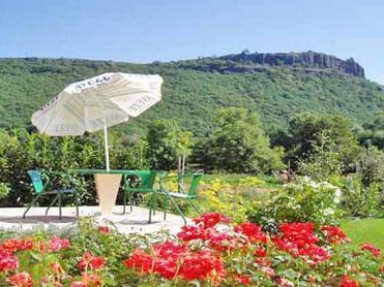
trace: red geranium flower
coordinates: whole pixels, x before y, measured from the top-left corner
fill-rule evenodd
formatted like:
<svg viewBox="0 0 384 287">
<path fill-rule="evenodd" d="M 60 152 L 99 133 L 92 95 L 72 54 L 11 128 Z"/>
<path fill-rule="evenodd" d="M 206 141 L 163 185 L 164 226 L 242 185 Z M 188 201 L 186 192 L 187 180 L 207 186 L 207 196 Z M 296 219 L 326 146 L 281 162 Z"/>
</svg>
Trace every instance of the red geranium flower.
<svg viewBox="0 0 384 287">
<path fill-rule="evenodd" d="M 151 271 L 153 266 L 154 261 L 153 257 L 149 255 L 142 250 L 140 249 L 136 249 L 132 255 L 124 262 L 127 268 L 132 268 L 138 271 L 144 272 L 147 273 Z"/>
<path fill-rule="evenodd" d="M 230 223 L 231 221 L 231 219 L 230 218 L 219 213 L 213 212 L 209 213 L 205 213 L 200 216 L 201 217 L 195 218 L 192 220 L 197 224 L 203 224 L 201 225 L 205 228 L 209 228 L 214 226 L 219 223 Z"/>
<path fill-rule="evenodd" d="M 20 239 L 7 239 L 3 241 L 0 246 L 0 251 L 13 252 L 27 250 L 32 250 L 33 248 L 33 242 L 32 240 L 24 239 L 18 240 Z"/>
<path fill-rule="evenodd" d="M 334 226 L 323 226 L 319 229 L 324 232 L 327 238 L 330 243 L 339 243 L 347 241 L 349 241 L 349 239 L 341 228 Z"/>
<path fill-rule="evenodd" d="M 341 284 L 340 282 L 340 287 L 358 287 L 358 282 L 350 278 L 346 275 L 344 274 L 342 277 Z"/>
<path fill-rule="evenodd" d="M 183 256 L 180 269 L 180 273 L 186 280 L 204 279 L 211 274 L 216 267 L 217 261 L 221 261 L 213 255 L 210 251 L 205 250 L 198 252 L 189 252 Z"/>
<path fill-rule="evenodd" d="M 361 250 L 365 250 L 371 252 L 375 257 L 380 258 L 381 256 L 381 250 L 378 248 L 371 244 L 366 243 L 361 245 Z"/>
<path fill-rule="evenodd" d="M 266 244 L 267 240 L 266 234 L 263 232 L 261 226 L 258 225 L 250 222 L 245 222 L 241 224 L 236 226 L 235 226 L 234 230 L 239 233 L 246 235 L 249 241 L 254 242 L 261 242 L 265 244 Z"/>
<path fill-rule="evenodd" d="M 13 254 L 5 252 L 0 252 L 0 271 L 14 270 L 14 269 L 18 268 L 19 264 L 18 258 L 13 255 Z"/>
<path fill-rule="evenodd" d="M 14 274 L 10 279 L 9 277 L 9 283 L 13 285 L 11 286 L 24 287 L 32 287 L 33 285 L 31 276 L 26 272 L 21 272 L 23 273 L 18 273 Z"/>
<path fill-rule="evenodd" d="M 84 270 L 88 268 L 89 267 L 92 269 L 100 269 L 104 267 L 105 263 L 105 259 L 102 257 L 101 256 L 97 257 L 93 255 L 91 251 L 86 251 L 83 255 L 83 257 L 81 261 L 79 262 L 78 267 L 81 269 L 79 270 Z"/>
<path fill-rule="evenodd" d="M 201 226 L 186 225 L 181 228 L 182 229 L 177 235 L 178 238 L 184 241 L 189 241 L 197 239 L 205 240 L 206 239 L 205 234 L 205 229 Z"/>
</svg>

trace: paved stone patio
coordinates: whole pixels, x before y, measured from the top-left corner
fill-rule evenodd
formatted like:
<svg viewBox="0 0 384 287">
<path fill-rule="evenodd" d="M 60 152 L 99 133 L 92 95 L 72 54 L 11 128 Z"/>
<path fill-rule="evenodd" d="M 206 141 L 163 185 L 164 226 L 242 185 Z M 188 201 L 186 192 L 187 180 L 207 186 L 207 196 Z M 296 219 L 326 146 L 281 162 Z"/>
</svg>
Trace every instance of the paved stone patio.
<svg viewBox="0 0 384 287">
<path fill-rule="evenodd" d="M 182 217 L 171 214 L 167 214 L 167 220 L 163 221 L 163 213 L 161 210 L 156 212 L 156 215 L 152 217 L 152 223 L 148 223 L 149 212 L 148 209 L 134 206 L 131 213 L 128 206 L 126 215 L 122 214 L 123 206 L 115 206 L 111 215 L 105 216 L 101 215 L 100 211 L 98 206 L 81 206 L 79 209 L 80 213 L 80 217 L 91 216 L 95 218 L 100 225 L 105 224 L 109 222 L 116 226 L 119 232 L 124 233 L 149 233 L 163 229 L 169 230 L 171 233 L 176 234 L 184 224 Z M 54 207 L 49 210 L 49 214 L 45 217 L 45 212 L 46 208 L 42 207 L 35 207 L 30 209 L 25 219 L 21 218 L 26 208 L 0 208 L 0 228 L 14 231 L 21 230 L 28 230 L 36 228 L 63 227 L 75 225 L 77 220 L 75 207 L 62 207 L 63 216 L 61 220 L 59 218 L 59 211 L 57 207 Z"/>
</svg>

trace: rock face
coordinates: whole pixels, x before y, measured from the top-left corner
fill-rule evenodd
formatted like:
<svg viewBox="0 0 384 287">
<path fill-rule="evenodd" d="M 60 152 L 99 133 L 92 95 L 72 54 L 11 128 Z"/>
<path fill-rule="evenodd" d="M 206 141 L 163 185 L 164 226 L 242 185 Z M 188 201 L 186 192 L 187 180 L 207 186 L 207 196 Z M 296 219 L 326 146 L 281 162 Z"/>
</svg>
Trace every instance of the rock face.
<svg viewBox="0 0 384 287">
<path fill-rule="evenodd" d="M 365 77 L 364 70 L 352 57 L 346 60 L 342 60 L 334 56 L 310 51 L 301 53 L 250 53 L 245 51 L 239 54 L 227 55 L 218 58 L 221 59 L 244 63 L 274 66 L 289 66 L 307 68 L 329 69 L 336 70 L 340 72 L 358 77 Z"/>
</svg>

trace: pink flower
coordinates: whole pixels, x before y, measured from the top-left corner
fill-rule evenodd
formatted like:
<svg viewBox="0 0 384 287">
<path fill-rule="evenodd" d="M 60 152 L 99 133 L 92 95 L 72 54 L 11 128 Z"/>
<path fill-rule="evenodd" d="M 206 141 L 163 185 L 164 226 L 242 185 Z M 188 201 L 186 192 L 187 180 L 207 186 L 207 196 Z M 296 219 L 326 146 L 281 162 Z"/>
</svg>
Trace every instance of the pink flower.
<svg viewBox="0 0 384 287">
<path fill-rule="evenodd" d="M 109 234 L 110 232 L 110 228 L 107 226 L 99 226 L 98 228 L 98 232 L 104 234 Z"/>
<path fill-rule="evenodd" d="M 68 239 L 62 239 L 56 236 L 53 236 L 51 239 L 49 247 L 51 251 L 58 251 L 62 249 L 65 249 L 70 247 L 70 243 Z"/>
</svg>

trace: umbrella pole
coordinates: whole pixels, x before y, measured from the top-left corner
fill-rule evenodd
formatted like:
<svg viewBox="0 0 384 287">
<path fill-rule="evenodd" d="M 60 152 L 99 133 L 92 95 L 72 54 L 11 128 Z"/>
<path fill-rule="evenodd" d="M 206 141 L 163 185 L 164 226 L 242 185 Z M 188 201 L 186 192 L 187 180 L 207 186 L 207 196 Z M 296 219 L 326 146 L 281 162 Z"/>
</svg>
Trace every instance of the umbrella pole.
<svg viewBox="0 0 384 287">
<path fill-rule="evenodd" d="M 110 170 L 109 159 L 109 151 L 108 140 L 108 136 L 107 127 L 105 123 L 104 128 L 104 137 L 105 153 L 106 169 L 108 171 Z"/>
</svg>

